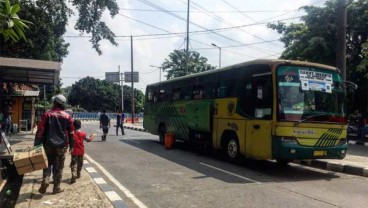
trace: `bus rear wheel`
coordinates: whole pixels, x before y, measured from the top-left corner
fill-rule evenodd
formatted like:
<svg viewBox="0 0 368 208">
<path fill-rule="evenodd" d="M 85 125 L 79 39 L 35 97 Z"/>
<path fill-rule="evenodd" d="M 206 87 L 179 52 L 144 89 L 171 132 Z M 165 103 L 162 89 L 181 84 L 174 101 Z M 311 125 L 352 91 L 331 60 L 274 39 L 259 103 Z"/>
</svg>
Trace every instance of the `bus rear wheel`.
<svg viewBox="0 0 368 208">
<path fill-rule="evenodd" d="M 159 133 L 158 131 L 159 135 L 159 140 L 160 144 L 164 144 L 165 139 L 166 129 L 165 124 L 160 124 L 159 129 Z"/>
</svg>

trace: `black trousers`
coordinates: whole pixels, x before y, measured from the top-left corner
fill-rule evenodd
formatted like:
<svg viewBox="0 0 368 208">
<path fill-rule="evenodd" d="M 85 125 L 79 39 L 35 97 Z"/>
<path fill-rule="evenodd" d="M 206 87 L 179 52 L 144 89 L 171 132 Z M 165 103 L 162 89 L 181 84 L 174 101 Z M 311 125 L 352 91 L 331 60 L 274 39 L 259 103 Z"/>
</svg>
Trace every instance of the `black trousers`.
<svg viewBox="0 0 368 208">
<path fill-rule="evenodd" d="M 121 130 L 121 134 L 124 135 L 125 135 L 124 129 L 122 124 L 118 125 L 116 125 L 116 135 L 118 135 L 118 131 L 120 127 Z"/>
</svg>

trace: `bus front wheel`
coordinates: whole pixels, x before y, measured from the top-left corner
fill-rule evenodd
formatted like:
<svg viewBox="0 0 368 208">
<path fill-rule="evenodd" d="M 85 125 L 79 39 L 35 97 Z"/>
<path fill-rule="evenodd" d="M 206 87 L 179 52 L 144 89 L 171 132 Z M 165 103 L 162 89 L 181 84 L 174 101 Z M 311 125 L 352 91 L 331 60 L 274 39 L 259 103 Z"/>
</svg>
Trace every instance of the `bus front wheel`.
<svg viewBox="0 0 368 208">
<path fill-rule="evenodd" d="M 164 144 L 165 139 L 166 129 L 165 124 L 160 124 L 159 129 L 159 142 L 162 144 Z"/>
<path fill-rule="evenodd" d="M 235 162 L 239 159 L 240 153 L 239 144 L 237 139 L 236 136 L 230 134 L 226 141 L 225 146 L 225 155 L 228 161 L 229 160 L 231 162 Z"/>
<path fill-rule="evenodd" d="M 281 166 L 287 166 L 291 161 L 292 163 L 292 160 L 284 159 L 276 159 L 277 163 Z"/>
</svg>

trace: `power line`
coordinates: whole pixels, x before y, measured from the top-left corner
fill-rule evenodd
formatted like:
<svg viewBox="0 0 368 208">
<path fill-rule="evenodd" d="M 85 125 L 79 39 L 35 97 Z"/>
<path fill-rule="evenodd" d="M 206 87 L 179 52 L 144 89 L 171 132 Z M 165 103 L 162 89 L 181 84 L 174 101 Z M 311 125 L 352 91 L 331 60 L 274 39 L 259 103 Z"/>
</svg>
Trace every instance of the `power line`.
<svg viewBox="0 0 368 208">
<path fill-rule="evenodd" d="M 233 24 L 228 22 L 228 21 L 217 15 L 215 15 L 210 13 L 209 12 L 210 16 L 216 17 L 214 18 L 221 22 L 229 25 L 233 26 Z M 259 37 L 252 34 L 251 33 L 244 30 L 242 29 L 244 28 L 236 28 L 240 31 L 252 36 L 253 37 L 257 39 L 259 39 L 265 41 L 265 40 Z M 271 51 L 265 50 L 260 48 L 247 46 L 245 44 L 245 46 L 250 48 L 254 50 L 257 50 L 263 52 L 269 52 Z M 207 12 L 208 14 L 208 10 L 195 3 L 192 3 L 200 9 Z M 224 0 L 222 0 L 226 3 L 236 9 L 235 7 L 234 7 L 226 1 Z M 249 18 L 253 21 L 256 21 L 254 20 L 248 16 L 244 14 L 242 14 Z M 270 53 L 274 53 L 273 51 Z"/>
<path fill-rule="evenodd" d="M 293 10 L 244 10 L 236 11 L 228 10 L 230 11 L 223 10 L 219 10 L 217 11 L 212 11 L 209 13 L 237 13 L 241 12 L 254 13 L 267 13 L 282 12 L 295 11 Z M 149 9 L 138 9 L 124 8 L 120 8 L 120 10 L 134 11 L 141 12 L 161 12 L 161 11 Z M 185 13 L 188 11 L 180 10 L 168 10 L 169 12 L 176 13 Z M 191 10 L 191 12 L 196 13 L 204 13 L 204 11 L 195 10 Z"/>
<path fill-rule="evenodd" d="M 187 21 L 183 18 L 177 15 L 172 13 L 165 9 L 159 6 L 158 5 L 146 0 L 137 0 L 139 1 L 154 8 L 162 11 L 168 14 L 186 22 Z M 241 42 L 218 33 L 214 31 L 210 31 L 210 30 L 198 24 L 191 21 L 189 21 L 191 24 L 196 26 L 200 28 L 211 32 L 226 39 L 230 40 L 234 42 L 241 43 Z"/>
<path fill-rule="evenodd" d="M 201 34 L 207 34 L 211 32 L 212 31 L 217 31 L 221 32 L 230 30 L 238 28 L 254 26 L 259 25 L 266 24 L 274 22 L 279 22 L 288 20 L 297 19 L 301 18 L 306 16 L 297 16 L 295 17 L 294 17 L 282 19 L 271 21 L 267 21 L 256 23 L 247 24 L 229 27 L 202 30 L 198 31 L 192 31 L 189 33 L 194 34 L 198 33 Z M 186 33 L 184 32 L 168 32 L 170 33 L 160 34 L 150 34 L 138 35 L 134 35 L 134 37 L 138 37 L 155 36 L 160 36 L 177 35 L 181 35 Z M 91 35 L 85 36 L 87 35 L 65 35 L 62 37 L 71 38 L 91 38 L 92 36 Z M 130 35 L 117 35 L 114 37 L 130 38 Z M 144 24 L 147 25 L 151 27 L 151 25 L 147 23 Z M 166 30 L 160 28 L 159 30 L 162 30 L 166 32 Z M 129 17 L 129 19 L 136 20 L 136 19 Z M 152 25 L 154 28 L 158 29 L 157 27 Z M 120 15 L 125 17 L 127 17 L 124 15 Z"/>
</svg>

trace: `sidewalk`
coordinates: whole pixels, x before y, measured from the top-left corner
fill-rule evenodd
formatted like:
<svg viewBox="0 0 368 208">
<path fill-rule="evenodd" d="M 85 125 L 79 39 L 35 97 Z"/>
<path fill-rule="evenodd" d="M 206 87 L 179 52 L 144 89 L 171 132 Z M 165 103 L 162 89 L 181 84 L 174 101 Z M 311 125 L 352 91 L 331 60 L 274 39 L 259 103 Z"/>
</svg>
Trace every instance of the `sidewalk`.
<svg viewBox="0 0 368 208">
<path fill-rule="evenodd" d="M 82 170 L 80 179 L 77 179 L 77 182 L 73 184 L 69 184 L 71 173 L 69 166 L 70 162 L 70 154 L 66 153 L 66 158 L 61 186 L 64 192 L 54 195 L 52 192 L 53 185 L 51 183 L 44 195 L 37 193 L 42 180 L 42 170 L 32 172 L 24 175 L 22 184 L 17 201 L 16 206 L 18 208 L 61 207 L 100 207 L 104 208 L 110 207 L 114 207 L 109 199 L 94 181 L 86 170 L 85 171 L 86 163 Z M 34 139 L 35 135 L 30 133 L 21 132 L 21 133 L 15 135 L 11 135 L 10 141 L 13 151 L 33 146 Z"/>
<path fill-rule="evenodd" d="M 364 145 L 356 145 L 354 141 L 349 141 L 348 146 L 346 157 L 342 160 L 331 160 L 327 159 L 323 160 L 308 160 L 298 161 L 298 163 L 305 165 L 324 169 L 329 170 L 336 172 L 340 172 L 348 174 L 357 175 L 361 176 L 368 177 L 368 142 Z"/>
</svg>

